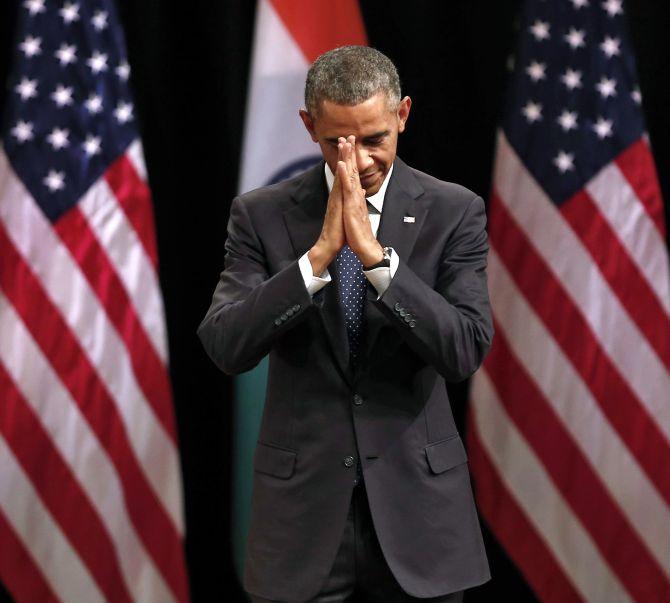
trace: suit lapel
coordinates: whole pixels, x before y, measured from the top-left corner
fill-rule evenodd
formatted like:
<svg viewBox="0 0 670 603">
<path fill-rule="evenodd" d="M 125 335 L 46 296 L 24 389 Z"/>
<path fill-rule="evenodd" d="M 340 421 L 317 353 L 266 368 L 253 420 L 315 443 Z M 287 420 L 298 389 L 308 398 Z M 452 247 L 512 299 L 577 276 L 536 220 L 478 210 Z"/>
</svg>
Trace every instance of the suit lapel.
<svg viewBox="0 0 670 603">
<path fill-rule="evenodd" d="M 296 204 L 284 213 L 284 219 L 297 259 L 314 245 L 321 231 L 327 205 L 328 192 L 324 174 L 324 163 L 320 162 L 317 166 L 309 170 L 293 195 Z M 334 260 L 327 268 L 334 282 L 315 293 L 314 301 L 320 308 L 320 315 L 337 363 L 344 377 L 349 383 L 353 383 L 353 373 L 349 360 L 349 349 L 344 318 L 339 298 L 339 285 L 337 281 L 337 273 Z"/>
<path fill-rule="evenodd" d="M 419 184 L 411 170 L 401 159 L 395 158 L 394 168 L 384 201 L 380 226 L 376 237 L 381 245 L 393 247 L 394 250 L 403 261 L 408 261 L 426 216 L 430 202 L 424 199 L 418 200 L 424 191 L 423 187 Z M 371 284 L 368 288 L 366 309 L 368 322 L 366 338 L 363 351 L 363 365 L 370 354 L 380 330 L 387 320 L 373 303 L 379 295 Z"/>
</svg>

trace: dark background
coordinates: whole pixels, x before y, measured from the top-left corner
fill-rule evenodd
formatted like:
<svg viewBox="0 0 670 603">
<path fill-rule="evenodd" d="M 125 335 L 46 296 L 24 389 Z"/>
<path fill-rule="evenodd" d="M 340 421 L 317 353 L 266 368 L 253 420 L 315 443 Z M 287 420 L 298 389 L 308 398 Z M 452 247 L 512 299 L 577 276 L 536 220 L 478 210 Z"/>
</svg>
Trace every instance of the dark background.
<svg viewBox="0 0 670 603">
<path fill-rule="evenodd" d="M 223 261 L 225 229 L 230 203 L 236 191 L 255 9 L 254 0 L 176 3 L 157 0 L 117 0 L 127 39 L 131 76 L 155 206 L 162 285 L 166 304 L 173 381 L 184 474 L 187 533 L 186 548 L 193 601 L 244 600 L 233 571 L 230 548 L 232 380 L 217 371 L 201 349 L 194 331 L 208 306 Z M 457 181 L 486 197 L 489 190 L 495 129 L 501 111 L 507 59 L 514 47 L 516 16 L 521 0 L 471 0 L 392 2 L 361 0 L 361 6 L 370 44 L 387 54 L 398 66 L 404 90 L 414 100 L 407 132 L 400 138 L 399 153 L 409 164 L 445 180 Z M 644 110 L 665 199 L 670 199 L 670 89 L 667 63 L 670 58 L 670 21 L 661 1 L 635 0 L 625 4 L 638 64 Z M 503 598 L 517 602 L 536 601 L 531 592 L 484 526 L 493 580 L 466 594 L 467 603 L 499 601 Z M 17 0 L 0 3 L 0 81 L 7 81 Z M 462 434 L 467 386 L 456 387 L 450 393 Z M 0 601 L 10 601 L 0 585 Z"/>
</svg>

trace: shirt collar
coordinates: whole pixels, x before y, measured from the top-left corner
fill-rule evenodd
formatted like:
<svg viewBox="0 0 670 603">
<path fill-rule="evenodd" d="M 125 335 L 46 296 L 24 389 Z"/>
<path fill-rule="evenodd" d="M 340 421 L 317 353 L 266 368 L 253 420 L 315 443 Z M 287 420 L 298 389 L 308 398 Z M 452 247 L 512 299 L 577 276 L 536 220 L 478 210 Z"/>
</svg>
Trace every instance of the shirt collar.
<svg viewBox="0 0 670 603">
<path fill-rule="evenodd" d="M 393 169 L 393 164 L 392 164 L 378 192 L 371 196 L 365 199 L 381 214 L 387 189 Z M 325 175 L 329 194 L 332 189 L 334 183 L 335 177 L 327 163 L 325 163 Z"/>
</svg>

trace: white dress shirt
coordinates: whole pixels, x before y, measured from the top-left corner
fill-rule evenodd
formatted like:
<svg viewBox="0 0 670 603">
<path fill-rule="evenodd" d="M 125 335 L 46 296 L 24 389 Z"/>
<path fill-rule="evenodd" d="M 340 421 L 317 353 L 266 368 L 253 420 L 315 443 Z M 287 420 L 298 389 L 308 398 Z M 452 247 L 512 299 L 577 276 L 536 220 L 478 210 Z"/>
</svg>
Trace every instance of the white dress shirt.
<svg viewBox="0 0 670 603">
<path fill-rule="evenodd" d="M 398 267 L 399 259 L 396 253 L 391 249 L 391 258 L 390 267 L 381 267 L 370 270 L 362 270 L 365 275 L 375 288 L 379 298 L 386 291 Z M 313 274 L 307 251 L 299 260 L 299 267 L 309 295 L 313 295 L 332 280 L 327 268 L 319 277 Z M 380 223 L 386 191 L 393 169 L 393 164 L 387 174 L 378 192 L 371 196 L 366 198 L 372 208 L 368 207 L 370 222 L 373 234 L 376 238 Z M 335 177 L 327 163 L 325 163 L 325 175 L 329 194 L 332 189 Z"/>
</svg>

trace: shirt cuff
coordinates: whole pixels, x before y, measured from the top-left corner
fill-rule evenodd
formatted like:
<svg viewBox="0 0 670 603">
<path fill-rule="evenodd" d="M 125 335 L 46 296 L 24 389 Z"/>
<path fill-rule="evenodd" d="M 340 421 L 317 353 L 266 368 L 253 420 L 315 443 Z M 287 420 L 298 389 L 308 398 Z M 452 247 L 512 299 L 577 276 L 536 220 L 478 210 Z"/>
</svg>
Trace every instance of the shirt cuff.
<svg viewBox="0 0 670 603">
<path fill-rule="evenodd" d="M 298 262 L 305 286 L 310 296 L 312 296 L 332 280 L 327 268 L 319 277 L 313 275 L 312 267 L 308 257 L 308 252 L 307 252 L 301 256 Z"/>
<path fill-rule="evenodd" d="M 363 270 L 363 272 L 374 287 L 378 294 L 378 299 L 382 296 L 390 284 L 392 279 L 396 272 L 399 264 L 399 257 L 391 247 L 390 250 L 390 267 L 381 267 L 370 270 Z"/>
</svg>

